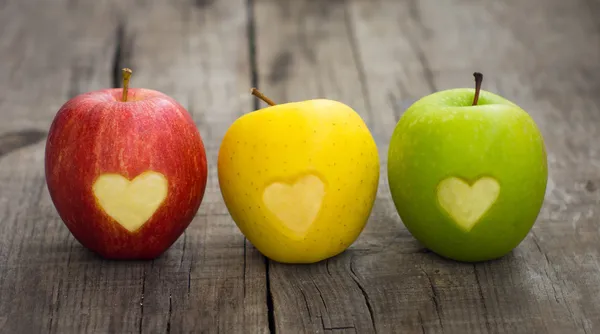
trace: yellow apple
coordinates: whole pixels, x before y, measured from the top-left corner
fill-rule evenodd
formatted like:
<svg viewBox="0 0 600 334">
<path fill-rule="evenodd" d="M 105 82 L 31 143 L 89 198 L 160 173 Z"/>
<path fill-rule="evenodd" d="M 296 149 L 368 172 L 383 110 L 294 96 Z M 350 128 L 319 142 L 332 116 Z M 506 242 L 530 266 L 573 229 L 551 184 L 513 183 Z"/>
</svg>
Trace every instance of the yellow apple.
<svg viewBox="0 0 600 334">
<path fill-rule="evenodd" d="M 333 100 L 317 99 L 276 105 L 257 91 L 253 92 L 272 106 L 239 117 L 230 127 L 223 138 L 218 155 L 218 180 L 224 201 L 235 223 L 248 240 L 264 255 L 272 260 L 284 263 L 314 263 L 339 254 L 348 248 L 358 237 L 366 225 L 375 200 L 379 179 L 379 159 L 376 144 L 368 128 L 358 113 L 345 104 Z"/>
</svg>

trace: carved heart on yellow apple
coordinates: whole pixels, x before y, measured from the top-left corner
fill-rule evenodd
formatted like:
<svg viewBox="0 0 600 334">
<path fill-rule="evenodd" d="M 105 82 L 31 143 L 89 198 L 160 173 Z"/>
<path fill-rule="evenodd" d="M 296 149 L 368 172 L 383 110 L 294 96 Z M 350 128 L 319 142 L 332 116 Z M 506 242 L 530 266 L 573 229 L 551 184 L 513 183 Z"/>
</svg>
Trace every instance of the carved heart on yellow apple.
<svg viewBox="0 0 600 334">
<path fill-rule="evenodd" d="M 124 69 L 124 89 L 107 89 L 81 94 L 66 102 L 57 113 L 50 129 L 46 144 L 45 159 L 46 180 L 51 198 L 62 220 L 76 239 L 84 246 L 106 258 L 115 259 L 151 259 L 158 256 L 171 246 L 190 224 L 203 199 L 207 180 L 207 165 L 205 149 L 200 134 L 188 112 L 175 100 L 160 92 L 147 89 L 128 89 L 128 83 L 131 70 Z"/>
<path fill-rule="evenodd" d="M 245 236 L 262 254 L 274 261 L 285 263 L 315 263 L 342 253 L 357 239 L 366 225 L 376 197 L 380 167 L 377 146 L 367 126 L 357 112 L 341 102 L 324 99 L 315 99 L 276 104 L 253 88 L 252 93 L 267 102 L 270 106 L 245 115 L 237 119 L 227 131 L 220 146 L 218 158 L 218 178 L 223 199 L 234 221 Z"/>
</svg>

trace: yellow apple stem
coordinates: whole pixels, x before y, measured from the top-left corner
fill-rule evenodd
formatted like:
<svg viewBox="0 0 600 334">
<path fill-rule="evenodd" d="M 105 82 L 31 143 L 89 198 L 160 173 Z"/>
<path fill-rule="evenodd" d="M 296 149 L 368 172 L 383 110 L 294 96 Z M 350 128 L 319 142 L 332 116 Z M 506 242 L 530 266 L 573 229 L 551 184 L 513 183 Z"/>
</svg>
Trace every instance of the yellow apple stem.
<svg viewBox="0 0 600 334">
<path fill-rule="evenodd" d="M 482 73 L 477 72 L 473 73 L 475 80 L 476 85 L 474 98 L 472 106 L 478 105 L 477 104 L 479 97 L 483 77 Z"/>
<path fill-rule="evenodd" d="M 123 77 L 123 93 L 122 98 L 123 102 L 126 102 L 127 101 L 128 89 L 130 78 L 132 74 L 132 70 L 128 68 L 124 68 L 122 69 Z"/>
<path fill-rule="evenodd" d="M 277 104 L 271 100 L 263 94 L 257 89 L 256 88 L 252 88 L 251 91 L 252 94 L 271 106 L 273 106 Z"/>
</svg>

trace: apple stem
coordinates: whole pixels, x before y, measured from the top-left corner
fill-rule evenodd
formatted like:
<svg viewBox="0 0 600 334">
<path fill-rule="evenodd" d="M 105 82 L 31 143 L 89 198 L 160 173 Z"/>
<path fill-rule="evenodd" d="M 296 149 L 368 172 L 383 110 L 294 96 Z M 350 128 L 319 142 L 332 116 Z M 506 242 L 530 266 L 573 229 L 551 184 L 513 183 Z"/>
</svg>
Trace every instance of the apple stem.
<svg viewBox="0 0 600 334">
<path fill-rule="evenodd" d="M 123 102 L 126 102 L 127 100 L 128 93 L 128 89 L 130 78 L 132 74 L 132 70 L 128 68 L 124 68 L 122 69 L 123 77 L 123 93 L 122 98 Z"/>
<path fill-rule="evenodd" d="M 473 73 L 473 74 L 475 78 L 476 87 L 475 88 L 475 93 L 473 102 L 473 106 L 477 105 L 479 97 L 483 77 L 482 73 L 478 72 Z"/>
<path fill-rule="evenodd" d="M 271 100 L 263 94 L 257 89 L 256 88 L 252 88 L 251 90 L 251 94 L 255 96 L 271 106 L 273 106 L 277 104 Z"/>
</svg>

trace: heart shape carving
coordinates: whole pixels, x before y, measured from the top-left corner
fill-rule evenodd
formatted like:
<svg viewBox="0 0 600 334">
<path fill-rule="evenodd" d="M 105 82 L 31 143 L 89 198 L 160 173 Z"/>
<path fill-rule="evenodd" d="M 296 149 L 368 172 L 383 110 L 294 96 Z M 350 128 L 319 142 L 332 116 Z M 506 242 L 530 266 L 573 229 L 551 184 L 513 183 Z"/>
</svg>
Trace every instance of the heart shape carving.
<svg viewBox="0 0 600 334">
<path fill-rule="evenodd" d="M 471 185 L 459 178 L 455 177 L 450 177 L 440 182 L 437 192 L 437 197 L 440 205 L 452 218 L 457 225 L 466 232 L 470 231 L 478 222 L 481 217 L 487 212 L 497 199 L 500 191 L 500 185 L 496 180 L 490 177 L 483 177 L 479 179 Z"/>
<path fill-rule="evenodd" d="M 263 193 L 263 204 L 290 230 L 301 236 L 305 234 L 316 218 L 321 208 L 325 192 L 325 185 L 321 179 L 317 176 L 312 174 L 308 174 L 297 179 L 295 183 L 291 184 L 282 182 L 275 182 L 267 186 Z"/>
<path fill-rule="evenodd" d="M 92 188 L 98 204 L 103 211 L 130 232 L 133 232 L 142 227 L 152 216 L 166 198 L 168 190 L 168 180 L 160 173 L 152 171 L 146 171 L 136 177 L 131 181 L 119 174 L 104 174 L 98 177 Z"/>
</svg>

